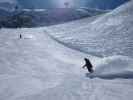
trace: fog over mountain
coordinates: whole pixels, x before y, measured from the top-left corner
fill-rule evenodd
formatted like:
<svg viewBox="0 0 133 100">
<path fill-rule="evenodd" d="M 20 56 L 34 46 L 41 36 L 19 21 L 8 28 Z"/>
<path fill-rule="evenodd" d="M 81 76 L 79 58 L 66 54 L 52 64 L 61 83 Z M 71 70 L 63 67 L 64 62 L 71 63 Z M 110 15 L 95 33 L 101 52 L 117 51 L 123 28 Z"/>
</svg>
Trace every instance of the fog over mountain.
<svg viewBox="0 0 133 100">
<path fill-rule="evenodd" d="M 91 8 L 106 9 L 113 9 L 117 7 L 127 1 L 130 1 L 128 0 L 0 0 L 0 4 L 2 2 L 18 3 L 18 5 L 22 6 L 24 8 L 62 8 L 66 7 L 65 3 L 67 2 L 69 4 L 66 6 L 70 7 L 87 7 Z"/>
</svg>

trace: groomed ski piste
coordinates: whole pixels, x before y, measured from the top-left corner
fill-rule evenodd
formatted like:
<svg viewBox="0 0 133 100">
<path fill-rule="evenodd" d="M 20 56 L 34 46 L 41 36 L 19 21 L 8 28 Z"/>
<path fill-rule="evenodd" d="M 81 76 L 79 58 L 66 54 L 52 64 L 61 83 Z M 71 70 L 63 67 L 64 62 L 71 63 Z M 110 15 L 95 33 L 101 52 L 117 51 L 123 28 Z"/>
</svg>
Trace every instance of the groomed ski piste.
<svg viewBox="0 0 133 100">
<path fill-rule="evenodd" d="M 133 51 L 132 53 L 133 47 L 133 28 L 132 30 L 133 22 L 133 1 L 131 1 L 106 14 L 96 17 L 83 19 L 64 24 L 47 27 L 36 28 L 8 29 L 4 28 L 0 29 L 0 100 L 132 100 L 133 96 Z M 90 74 L 85 70 L 81 68 L 84 64 L 84 57 L 88 57 L 94 66 L 94 73 Z M 21 33 L 22 35 L 22 39 L 18 38 Z"/>
</svg>

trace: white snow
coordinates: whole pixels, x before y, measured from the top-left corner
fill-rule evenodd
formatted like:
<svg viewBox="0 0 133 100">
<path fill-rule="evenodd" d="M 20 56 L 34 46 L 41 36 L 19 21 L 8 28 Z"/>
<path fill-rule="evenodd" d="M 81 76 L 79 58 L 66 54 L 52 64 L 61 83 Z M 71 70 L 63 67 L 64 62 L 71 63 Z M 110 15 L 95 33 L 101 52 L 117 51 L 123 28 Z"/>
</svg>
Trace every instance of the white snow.
<svg viewBox="0 0 133 100">
<path fill-rule="evenodd" d="M 24 11 L 28 11 L 26 12 L 30 11 L 41 12 L 43 12 L 47 10 L 45 9 L 22 9 Z"/>
<path fill-rule="evenodd" d="M 96 16 L 92 18 L 88 18 L 64 24 L 47 27 L 38 28 L 8 29 L 0 29 L 0 100 L 132 100 L 133 96 L 133 71 L 132 38 L 132 34 L 133 30 L 132 27 L 133 5 L 132 7 L 133 2 L 132 1 L 124 5 L 105 15 L 100 16 Z M 88 57 L 91 61 L 94 66 L 95 72 L 92 74 L 88 74 L 87 71 L 81 68 L 84 64 L 84 57 Z M 118 18 L 121 19 L 116 22 L 112 22 Z M 19 39 L 20 34 L 22 34 L 23 39 Z"/>
</svg>

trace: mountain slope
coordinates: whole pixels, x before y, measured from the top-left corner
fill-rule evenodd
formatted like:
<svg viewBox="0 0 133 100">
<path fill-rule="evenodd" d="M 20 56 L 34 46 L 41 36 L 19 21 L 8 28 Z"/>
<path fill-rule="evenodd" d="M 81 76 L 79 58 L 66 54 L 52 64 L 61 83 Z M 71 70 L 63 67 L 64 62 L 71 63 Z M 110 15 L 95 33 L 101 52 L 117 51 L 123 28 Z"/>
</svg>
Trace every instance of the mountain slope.
<svg viewBox="0 0 133 100">
<path fill-rule="evenodd" d="M 2 24 L 3 27 L 15 28 L 16 27 L 32 27 L 47 26 L 52 25 L 59 24 L 83 18 L 88 17 L 99 15 L 108 12 L 106 11 L 99 10 L 89 9 L 91 10 L 87 9 L 81 8 L 80 9 L 70 8 L 56 8 L 52 9 L 35 9 L 29 10 L 31 9 L 26 9 L 18 10 L 10 12 L 6 10 L 1 10 L 0 15 L 1 13 L 0 18 L 1 18 L 0 21 L 1 21 L 0 24 Z M 4 18 L 6 19 L 1 19 Z"/>
<path fill-rule="evenodd" d="M 102 56 L 117 55 L 123 55 L 133 57 L 133 51 L 132 53 L 133 45 L 132 47 L 133 41 L 132 42 L 133 34 L 132 36 L 133 29 L 132 31 L 133 22 L 132 16 L 133 18 L 133 2 L 131 1 L 119 7 L 113 11 L 98 18 L 94 21 L 83 26 L 76 26 L 79 27 L 71 30 L 70 31 L 69 29 L 67 33 L 67 28 L 63 30 L 65 30 L 65 32 L 60 31 L 56 32 L 53 27 L 45 30 L 50 31 L 53 36 L 67 45 L 79 50 L 90 53 L 94 53 Z M 61 30 L 61 26 L 57 27 L 55 25 L 56 29 L 57 30 Z M 59 34 L 55 35 L 53 34 L 57 33 Z M 69 24 L 68 25 L 69 27 Z"/>
<path fill-rule="evenodd" d="M 0 0 L 0 9 L 6 10 L 7 11 L 11 11 L 15 9 L 13 8 L 17 5 L 19 5 L 17 1 L 18 0 Z"/>
</svg>

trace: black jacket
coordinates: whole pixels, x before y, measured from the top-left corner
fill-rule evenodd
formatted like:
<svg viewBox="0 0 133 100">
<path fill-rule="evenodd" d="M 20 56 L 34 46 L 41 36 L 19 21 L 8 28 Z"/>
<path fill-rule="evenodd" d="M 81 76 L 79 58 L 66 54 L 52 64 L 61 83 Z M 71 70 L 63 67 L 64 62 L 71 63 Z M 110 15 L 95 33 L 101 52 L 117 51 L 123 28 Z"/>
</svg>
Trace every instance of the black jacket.
<svg viewBox="0 0 133 100">
<path fill-rule="evenodd" d="M 84 61 L 85 59 L 85 65 L 81 68 L 85 68 L 86 67 L 91 74 L 93 71 L 93 66 L 89 60 L 90 59 L 85 58 Z"/>
</svg>

